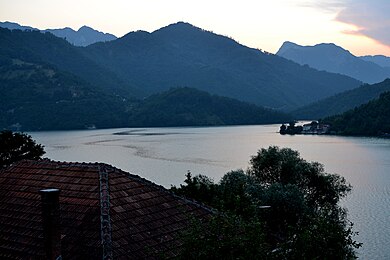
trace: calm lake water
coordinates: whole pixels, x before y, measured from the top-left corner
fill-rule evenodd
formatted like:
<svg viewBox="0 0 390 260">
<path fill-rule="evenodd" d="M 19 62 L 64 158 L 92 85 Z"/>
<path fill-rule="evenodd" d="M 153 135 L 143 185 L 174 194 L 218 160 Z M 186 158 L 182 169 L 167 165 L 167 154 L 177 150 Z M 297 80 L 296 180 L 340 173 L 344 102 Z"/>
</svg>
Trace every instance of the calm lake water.
<svg viewBox="0 0 390 260">
<path fill-rule="evenodd" d="M 45 145 L 46 156 L 52 160 L 67 161 L 104 162 L 127 171 L 141 176 L 166 187 L 181 184 L 187 171 L 197 174 L 207 175 L 218 181 L 223 174 L 231 170 L 241 168 L 246 169 L 251 155 L 255 155 L 258 149 L 274 145 L 298 150 L 303 158 L 309 161 L 317 161 L 325 165 L 326 171 L 344 176 L 353 186 L 353 191 L 343 203 L 348 209 L 350 220 L 355 223 L 354 230 L 359 232 L 358 241 L 365 243 L 359 251 L 360 259 L 390 259 L 390 139 L 337 137 L 333 136 L 284 136 L 277 134 L 279 125 L 264 125 L 260 126 L 211 127 L 197 128 L 164 128 L 118 129 L 71 131 L 37 132 L 30 133 L 37 142 Z"/>
</svg>

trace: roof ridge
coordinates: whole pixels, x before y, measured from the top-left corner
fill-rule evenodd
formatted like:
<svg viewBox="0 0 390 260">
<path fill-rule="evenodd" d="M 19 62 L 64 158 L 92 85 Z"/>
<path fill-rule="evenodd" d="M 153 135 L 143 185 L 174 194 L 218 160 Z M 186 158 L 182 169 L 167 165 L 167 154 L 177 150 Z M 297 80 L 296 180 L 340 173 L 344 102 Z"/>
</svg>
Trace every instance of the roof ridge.
<svg viewBox="0 0 390 260">
<path fill-rule="evenodd" d="M 108 259 L 113 259 L 112 244 L 112 230 L 110 214 L 110 210 L 111 204 L 110 205 L 109 182 L 109 174 L 106 169 L 105 165 L 98 165 L 99 176 L 100 196 L 100 206 L 101 214 L 100 212 L 101 226 L 101 240 L 103 248 L 103 260 Z"/>
</svg>

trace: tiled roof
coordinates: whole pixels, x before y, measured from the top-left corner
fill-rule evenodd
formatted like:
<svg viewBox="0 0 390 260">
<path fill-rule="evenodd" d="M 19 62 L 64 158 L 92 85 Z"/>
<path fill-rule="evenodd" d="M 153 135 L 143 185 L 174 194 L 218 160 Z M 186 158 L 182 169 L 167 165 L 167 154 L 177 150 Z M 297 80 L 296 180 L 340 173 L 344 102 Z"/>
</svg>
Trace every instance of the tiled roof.
<svg viewBox="0 0 390 260">
<path fill-rule="evenodd" d="M 60 188 L 62 255 L 64 259 L 102 259 L 103 252 L 116 259 L 135 259 L 152 258 L 158 254 L 170 257 L 178 254 L 181 243 L 177 238 L 178 232 L 184 228 L 192 216 L 201 217 L 209 215 L 212 211 L 196 203 L 174 195 L 164 188 L 135 175 L 125 172 L 106 164 L 97 164 L 56 162 L 48 160 L 34 161 L 25 160 L 14 164 L 0 172 L 0 259 L 13 259 L 44 258 L 42 219 L 41 214 L 41 200 L 38 190 L 49 188 Z"/>
</svg>

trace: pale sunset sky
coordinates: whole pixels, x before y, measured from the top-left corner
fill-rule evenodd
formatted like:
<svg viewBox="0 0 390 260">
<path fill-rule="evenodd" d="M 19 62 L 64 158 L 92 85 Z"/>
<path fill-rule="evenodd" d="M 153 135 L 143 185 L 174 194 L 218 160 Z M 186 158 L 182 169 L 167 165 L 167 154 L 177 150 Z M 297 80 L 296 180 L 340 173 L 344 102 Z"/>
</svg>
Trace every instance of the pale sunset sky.
<svg viewBox="0 0 390 260">
<path fill-rule="evenodd" d="M 358 56 L 380 54 L 390 56 L 390 0 L 242 0 L 236 1 L 224 0 L 97 0 L 0 0 L 0 22 L 9 21 L 41 29 L 70 27 L 76 30 L 85 24 L 97 30 L 110 33 L 120 37 L 131 31 L 142 30 L 151 32 L 167 25 L 181 21 L 187 22 L 206 30 L 231 37 L 242 44 L 250 47 L 257 48 L 273 53 L 277 51 L 284 41 L 291 41 L 301 45 L 312 45 L 325 42 L 338 44 Z"/>
</svg>

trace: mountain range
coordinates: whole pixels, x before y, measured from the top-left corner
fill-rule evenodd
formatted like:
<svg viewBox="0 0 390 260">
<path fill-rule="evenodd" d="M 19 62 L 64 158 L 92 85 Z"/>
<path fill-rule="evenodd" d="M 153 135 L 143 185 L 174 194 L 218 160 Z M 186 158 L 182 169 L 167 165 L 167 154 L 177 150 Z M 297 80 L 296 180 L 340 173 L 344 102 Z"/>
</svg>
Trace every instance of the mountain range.
<svg viewBox="0 0 390 260">
<path fill-rule="evenodd" d="M 185 86 L 199 89 L 210 93 L 233 98 L 275 109 L 286 109 L 300 106 L 345 90 L 351 89 L 359 86 L 362 83 L 349 77 L 326 72 L 321 72 L 304 66 L 300 66 L 283 58 L 244 46 L 229 38 L 206 31 L 187 23 L 179 22 L 150 33 L 142 31 L 132 32 L 114 41 L 94 44 L 82 49 L 84 55 L 101 66 L 111 70 L 123 80 L 136 86 L 148 95 L 176 87 Z"/>
<path fill-rule="evenodd" d="M 143 31 L 131 32 L 120 38 L 104 42 L 99 42 L 83 47 L 78 47 L 51 33 L 31 29 L 21 30 L 0 29 L 0 92 L 8 98 L 0 109 L 0 128 L 22 125 L 22 129 L 64 129 L 83 128 L 93 125 L 97 127 L 136 126 L 243 124 L 274 122 L 271 118 L 282 121 L 290 119 L 285 115 L 271 110 L 292 111 L 297 115 L 312 119 L 342 112 L 378 96 L 383 91 L 387 89 L 388 83 L 361 86 L 362 82 L 348 76 L 319 70 L 286 59 L 282 57 L 244 46 L 230 38 L 212 33 L 187 23 L 179 22 L 162 28 L 151 33 Z M 29 111 L 33 111 L 38 119 L 41 113 L 47 124 L 42 123 L 42 127 L 27 120 Z M 385 69 L 377 64 L 355 57 L 363 62 Z M 341 56 L 347 52 L 336 46 Z M 45 111 L 45 106 L 51 107 L 49 112 Z M 109 114 L 116 114 L 111 120 Z M 228 107 L 236 107 L 235 112 Z M 99 106 L 100 98 L 104 105 Z M 208 103 L 214 104 L 207 108 Z M 52 102 L 49 106 L 46 100 Z M 100 113 L 103 119 L 98 119 Z M 17 77 L 9 75 L 22 75 Z"/>
<path fill-rule="evenodd" d="M 160 29 L 152 33 L 142 31 L 132 32 L 114 41 L 96 43 L 82 48 L 77 48 L 56 37 L 51 34 L 34 31 L 8 31 L 4 29 L 0 31 L 0 36 L 4 39 L 0 43 L 0 52 L 11 52 L 18 56 L 22 54 L 31 58 L 54 65 L 59 69 L 72 73 L 92 84 L 113 91 L 120 95 L 129 95 L 141 98 L 176 87 L 192 87 L 214 94 L 238 99 L 247 102 L 275 109 L 292 109 L 359 86 L 361 82 L 346 76 L 320 71 L 296 64 L 283 58 L 244 46 L 229 38 L 205 31 L 189 24 L 180 22 Z"/>
<path fill-rule="evenodd" d="M 76 31 L 68 27 L 60 29 L 49 29 L 41 30 L 28 26 L 23 26 L 16 23 L 8 22 L 0 22 L 0 27 L 5 28 L 12 30 L 16 29 L 23 30 L 37 30 L 43 32 L 49 32 L 53 34 L 58 37 L 63 38 L 73 45 L 78 46 L 86 46 L 98 42 L 102 42 L 111 41 L 117 39 L 116 36 L 108 33 L 104 33 L 93 29 L 87 26 L 82 26 Z"/>
<path fill-rule="evenodd" d="M 363 82 L 372 84 L 380 82 L 390 77 L 390 67 L 384 66 L 390 62 L 390 58 L 383 56 L 371 56 L 359 57 L 355 56 L 348 51 L 332 43 L 323 43 L 312 46 L 302 46 L 288 41 L 283 43 L 280 49 L 278 50 L 277 55 L 293 61 L 303 65 L 307 64 L 309 66 L 316 69 L 346 75 L 359 80 Z"/>
</svg>

